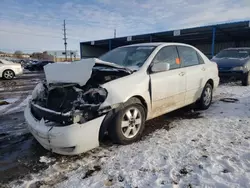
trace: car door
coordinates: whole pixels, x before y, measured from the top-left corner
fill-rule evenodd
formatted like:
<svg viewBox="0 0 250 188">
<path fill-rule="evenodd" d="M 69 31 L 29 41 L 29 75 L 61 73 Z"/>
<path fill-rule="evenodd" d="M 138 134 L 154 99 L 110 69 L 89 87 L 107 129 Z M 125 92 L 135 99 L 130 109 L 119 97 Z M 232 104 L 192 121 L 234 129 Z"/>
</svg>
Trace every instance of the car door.
<svg viewBox="0 0 250 188">
<path fill-rule="evenodd" d="M 185 68 L 182 68 L 179 59 L 177 51 L 176 46 L 165 46 L 157 53 L 152 62 L 152 64 L 161 63 L 169 63 L 171 68 L 167 71 L 159 72 L 150 72 L 151 91 L 152 107 L 152 118 L 159 116 L 168 112 L 184 106 L 185 102 L 185 93 L 186 83 Z"/>
<path fill-rule="evenodd" d="M 186 86 L 185 105 L 187 105 L 197 101 L 201 95 L 206 79 L 206 71 L 207 71 L 205 66 L 204 61 L 197 51 L 193 48 L 188 46 L 177 46 L 178 51 L 180 58 L 183 67 L 185 67 L 186 73 Z"/>
</svg>

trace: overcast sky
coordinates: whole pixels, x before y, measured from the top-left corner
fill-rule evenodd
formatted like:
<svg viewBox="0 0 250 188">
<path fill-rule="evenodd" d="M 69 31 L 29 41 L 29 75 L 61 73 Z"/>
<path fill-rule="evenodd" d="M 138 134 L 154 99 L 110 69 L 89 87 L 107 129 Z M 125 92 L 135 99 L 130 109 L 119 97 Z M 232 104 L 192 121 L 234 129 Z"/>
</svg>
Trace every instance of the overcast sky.
<svg viewBox="0 0 250 188">
<path fill-rule="evenodd" d="M 63 42 L 63 33 L 62 28 L 63 20 L 66 19 L 68 39 L 68 49 L 79 50 L 79 43 L 82 41 L 88 41 L 113 37 L 114 29 L 116 28 L 118 37 L 123 36 L 181 28 L 200 26 L 217 23 L 250 20 L 250 0 L 208 0 L 204 2 L 201 0 L 72 0 L 68 1 L 64 0 L 0 0 L 0 51 L 9 51 L 20 50 L 28 52 L 50 50 L 60 50 L 64 49 Z"/>
</svg>

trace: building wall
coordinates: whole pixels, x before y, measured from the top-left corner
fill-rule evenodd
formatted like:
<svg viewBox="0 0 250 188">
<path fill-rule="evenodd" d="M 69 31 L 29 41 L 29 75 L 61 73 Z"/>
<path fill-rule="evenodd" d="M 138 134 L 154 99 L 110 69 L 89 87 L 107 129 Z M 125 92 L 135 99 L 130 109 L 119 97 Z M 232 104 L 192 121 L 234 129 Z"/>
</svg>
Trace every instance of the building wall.
<svg viewBox="0 0 250 188">
<path fill-rule="evenodd" d="M 108 51 L 108 49 L 98 48 L 97 46 L 93 46 L 81 44 L 81 58 L 96 57 L 98 57 L 104 53 Z M 240 41 L 236 42 L 232 41 L 224 42 L 215 42 L 214 52 L 214 56 L 216 54 L 220 51 L 226 48 L 235 47 L 250 47 L 250 40 L 246 40 L 248 41 Z M 208 58 L 212 58 L 211 50 L 212 46 L 211 42 L 207 43 L 203 43 L 191 44 L 193 45 L 204 53 Z"/>
<path fill-rule="evenodd" d="M 75 61 L 80 60 L 80 57 L 75 57 L 77 58 L 71 57 L 73 58 L 68 57 L 66 61 L 65 57 L 54 57 L 53 61 L 54 59 L 54 62 L 63 62 L 67 61 L 67 62 L 71 61 Z"/>
<path fill-rule="evenodd" d="M 67 59 L 66 61 L 65 55 L 65 51 L 61 51 L 63 50 L 59 51 L 46 51 L 48 55 L 49 55 L 53 56 L 53 60 L 56 62 L 60 62 L 71 61 L 79 60 L 80 58 L 78 54 L 77 55 L 77 51 L 68 50 L 67 53 Z"/>
<path fill-rule="evenodd" d="M 65 51 L 61 50 L 62 51 L 58 50 L 60 51 L 45 51 L 49 54 L 47 55 L 50 55 L 58 57 L 64 57 L 65 55 Z M 77 57 L 78 56 L 77 51 L 68 50 L 67 52 L 67 56 L 70 57 L 72 54 L 72 56 L 76 56 Z"/>
</svg>

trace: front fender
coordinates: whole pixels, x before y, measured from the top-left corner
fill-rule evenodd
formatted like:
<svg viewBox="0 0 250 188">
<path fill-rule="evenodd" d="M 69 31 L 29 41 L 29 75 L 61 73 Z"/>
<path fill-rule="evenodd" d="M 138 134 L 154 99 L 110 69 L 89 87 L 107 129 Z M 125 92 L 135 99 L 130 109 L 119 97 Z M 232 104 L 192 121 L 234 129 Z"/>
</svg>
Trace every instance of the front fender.
<svg viewBox="0 0 250 188">
<path fill-rule="evenodd" d="M 115 80 L 114 80 L 103 85 L 101 86 L 106 89 L 108 93 L 108 95 L 105 101 L 101 104 L 100 108 L 102 108 L 108 106 L 112 106 L 112 105 L 126 102 L 129 99 L 134 96 L 140 96 L 147 102 L 145 103 L 150 103 L 149 90 L 149 76 L 145 73 L 146 74 L 138 73 L 132 73 L 134 74 Z"/>
</svg>

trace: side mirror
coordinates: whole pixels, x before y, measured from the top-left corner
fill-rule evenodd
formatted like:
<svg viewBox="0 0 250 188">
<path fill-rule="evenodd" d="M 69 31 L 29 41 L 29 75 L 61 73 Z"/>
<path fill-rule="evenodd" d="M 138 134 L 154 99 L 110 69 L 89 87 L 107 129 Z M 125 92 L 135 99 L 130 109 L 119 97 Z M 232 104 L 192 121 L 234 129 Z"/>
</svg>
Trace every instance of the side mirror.
<svg viewBox="0 0 250 188">
<path fill-rule="evenodd" d="M 170 64 L 168 63 L 155 63 L 157 64 L 153 64 L 152 68 L 151 66 L 151 71 L 154 72 L 159 72 L 168 71 L 170 68 Z"/>
</svg>

